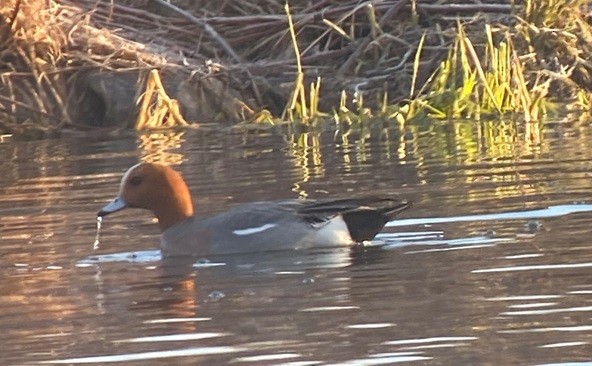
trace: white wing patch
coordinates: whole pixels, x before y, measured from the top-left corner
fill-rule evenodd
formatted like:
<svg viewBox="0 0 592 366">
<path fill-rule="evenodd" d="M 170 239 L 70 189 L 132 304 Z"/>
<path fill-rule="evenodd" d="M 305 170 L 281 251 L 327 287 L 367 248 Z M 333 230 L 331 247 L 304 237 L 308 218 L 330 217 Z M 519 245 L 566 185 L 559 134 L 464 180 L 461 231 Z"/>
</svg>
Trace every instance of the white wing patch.
<svg viewBox="0 0 592 366">
<path fill-rule="evenodd" d="M 235 230 L 234 229 L 233 234 L 242 236 L 245 235 L 249 235 L 259 233 L 274 227 L 278 225 L 274 224 L 269 223 L 259 227 L 250 228 Z"/>
</svg>

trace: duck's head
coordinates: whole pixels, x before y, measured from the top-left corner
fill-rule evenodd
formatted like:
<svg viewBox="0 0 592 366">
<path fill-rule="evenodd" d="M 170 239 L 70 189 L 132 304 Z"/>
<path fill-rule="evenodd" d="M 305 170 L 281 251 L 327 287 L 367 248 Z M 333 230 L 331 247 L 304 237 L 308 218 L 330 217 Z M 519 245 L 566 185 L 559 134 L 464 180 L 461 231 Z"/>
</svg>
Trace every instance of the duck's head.
<svg viewBox="0 0 592 366">
<path fill-rule="evenodd" d="M 176 223 L 193 216 L 193 205 L 190 192 L 182 176 L 176 171 L 168 166 L 154 163 L 140 163 L 128 169 L 121 181 L 119 193 L 115 199 L 101 209 L 97 215 L 101 217 L 121 210 L 127 207 L 149 209 L 157 217 L 161 231 L 165 230 Z"/>
</svg>

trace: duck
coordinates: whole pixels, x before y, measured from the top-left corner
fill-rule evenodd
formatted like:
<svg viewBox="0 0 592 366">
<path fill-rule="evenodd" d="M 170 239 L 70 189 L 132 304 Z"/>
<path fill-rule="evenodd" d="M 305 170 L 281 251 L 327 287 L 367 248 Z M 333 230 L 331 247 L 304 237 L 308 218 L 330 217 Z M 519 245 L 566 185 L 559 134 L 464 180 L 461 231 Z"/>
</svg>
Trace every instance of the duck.
<svg viewBox="0 0 592 366">
<path fill-rule="evenodd" d="M 121 179 L 118 195 L 98 211 L 97 216 L 101 218 L 127 208 L 149 209 L 156 218 L 161 232 L 160 248 L 163 257 L 186 256 L 208 256 L 286 250 L 300 250 L 312 248 L 350 247 L 370 241 L 399 213 L 411 206 L 411 202 L 388 196 L 373 196 L 354 198 L 288 199 L 241 204 L 223 213 L 205 218 L 196 217 L 191 193 L 185 180 L 179 172 L 167 165 L 142 161 L 128 169 Z"/>
</svg>

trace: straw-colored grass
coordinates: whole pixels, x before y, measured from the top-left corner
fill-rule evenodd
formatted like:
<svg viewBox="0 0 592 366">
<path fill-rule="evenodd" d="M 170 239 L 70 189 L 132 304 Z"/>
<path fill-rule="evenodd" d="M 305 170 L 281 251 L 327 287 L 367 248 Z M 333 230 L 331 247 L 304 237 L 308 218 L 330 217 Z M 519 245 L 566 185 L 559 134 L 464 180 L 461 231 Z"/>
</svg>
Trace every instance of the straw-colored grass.
<svg viewBox="0 0 592 366">
<path fill-rule="evenodd" d="M 437 118 L 464 118 L 501 117 L 511 115 L 529 121 L 538 120 L 546 113 L 546 99 L 551 81 L 550 78 L 541 77 L 531 78 L 527 75 L 523 59 L 519 56 L 508 30 L 500 30 L 499 41 L 495 42 L 492 27 L 485 25 L 486 42 L 482 56 L 479 56 L 473 43 L 464 31 L 463 26 L 459 24 L 457 37 L 450 50 L 447 58 L 442 62 L 424 99 L 432 108 L 431 115 Z"/>
<path fill-rule="evenodd" d="M 135 125 L 136 130 L 160 128 L 167 128 L 181 126 L 186 127 L 190 125 L 183 116 L 180 110 L 178 101 L 169 97 L 162 83 L 158 70 L 153 70 L 148 74 L 145 91 L 140 100 L 140 107 Z M 199 127 L 193 124 L 192 127 Z"/>
<path fill-rule="evenodd" d="M 13 131 L 30 123 L 48 129 L 84 126 L 80 118 L 79 99 L 83 96 L 76 81 L 88 72 L 145 71 L 156 69 L 216 80 L 220 88 L 207 91 L 222 98 L 232 95 L 243 103 L 234 104 L 254 110 L 244 119 L 255 122 L 275 122 L 280 118 L 309 124 L 332 113 L 337 121 L 354 123 L 377 119 L 393 119 L 400 123 L 427 116 L 438 118 L 485 118 L 491 116 L 507 115 L 526 120 L 539 120 L 552 110 L 548 107 L 552 101 L 575 101 L 578 93 L 590 93 L 592 64 L 585 55 L 592 53 L 592 34 L 588 19 L 588 2 L 583 0 L 524 1 L 498 4 L 468 0 L 416 1 L 388 0 L 379 2 L 326 0 L 311 2 L 264 0 L 215 2 L 208 1 L 122 0 L 6 0 L 0 6 L 0 112 L 11 118 L 1 129 Z M 184 107 L 164 98 L 163 89 L 179 91 L 176 85 L 159 85 L 154 81 L 140 86 L 136 93 L 147 95 L 145 85 L 152 88 L 152 101 L 140 109 L 166 125 L 180 123 Z M 140 126 L 147 127 L 149 118 L 142 117 Z"/>
</svg>

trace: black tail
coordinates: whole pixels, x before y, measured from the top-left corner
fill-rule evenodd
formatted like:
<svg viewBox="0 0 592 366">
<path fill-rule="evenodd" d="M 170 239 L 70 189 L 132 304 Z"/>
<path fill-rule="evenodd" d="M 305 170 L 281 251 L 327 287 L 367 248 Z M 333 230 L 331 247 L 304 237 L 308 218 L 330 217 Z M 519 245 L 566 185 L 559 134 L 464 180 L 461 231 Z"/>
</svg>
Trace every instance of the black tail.
<svg viewBox="0 0 592 366">
<path fill-rule="evenodd" d="M 384 227 L 386 223 L 394 218 L 397 214 L 411 206 L 410 202 L 397 200 L 386 198 L 382 198 L 369 203 L 374 205 L 364 205 L 342 212 L 342 216 L 347 225 L 353 240 L 357 242 L 361 242 L 373 239 Z"/>
<path fill-rule="evenodd" d="M 324 223 L 338 215 L 342 215 L 351 235 L 352 239 L 357 242 L 362 242 L 368 240 L 372 240 L 383 228 L 387 222 L 391 220 L 400 212 L 411 206 L 410 202 L 389 197 L 361 197 L 363 198 L 341 199 L 309 200 L 306 204 L 299 203 L 297 210 L 299 215 L 312 224 Z"/>
</svg>

